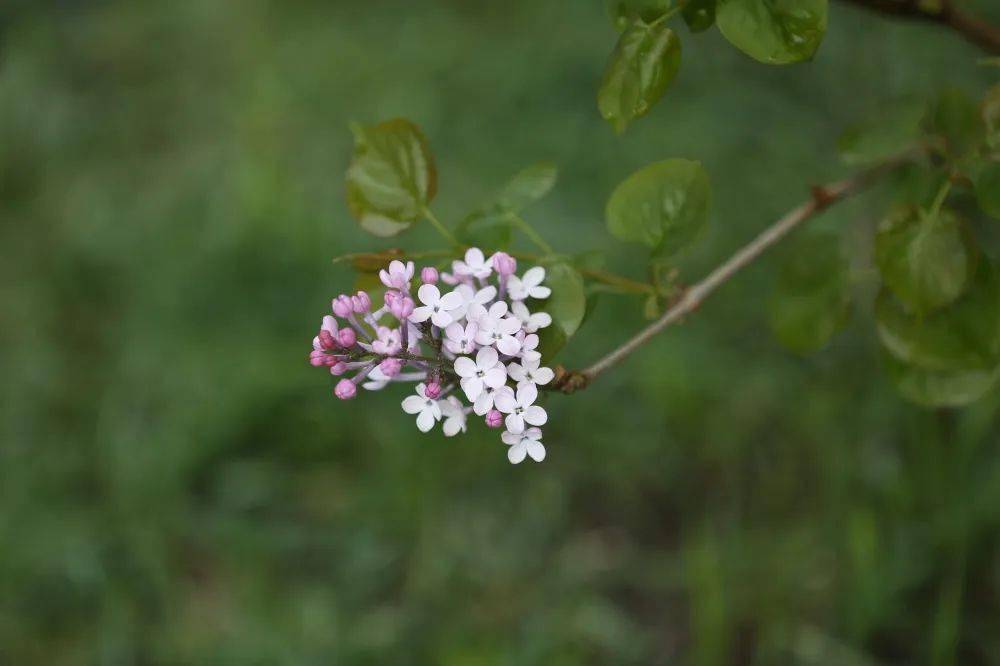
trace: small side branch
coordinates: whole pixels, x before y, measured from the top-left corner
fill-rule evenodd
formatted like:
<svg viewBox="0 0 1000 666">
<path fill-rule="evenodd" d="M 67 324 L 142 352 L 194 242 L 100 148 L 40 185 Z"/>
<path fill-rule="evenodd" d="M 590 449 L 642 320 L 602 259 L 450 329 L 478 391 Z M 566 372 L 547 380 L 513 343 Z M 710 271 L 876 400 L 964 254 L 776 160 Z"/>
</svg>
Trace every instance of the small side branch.
<svg viewBox="0 0 1000 666">
<path fill-rule="evenodd" d="M 584 370 L 574 370 L 558 369 L 553 388 L 564 393 L 571 393 L 586 387 L 599 375 L 619 363 L 666 328 L 678 322 L 686 315 L 696 310 L 709 295 L 802 223 L 821 212 L 826 208 L 850 197 L 900 165 L 901 161 L 894 161 L 858 174 L 845 180 L 812 188 L 811 198 L 790 211 L 710 273 L 701 281 L 687 288 L 673 305 L 660 317 L 633 337 Z"/>
<path fill-rule="evenodd" d="M 841 0 L 844 2 L 858 6 L 889 16 L 940 24 L 956 31 L 967 40 L 994 55 L 1000 54 L 1000 28 L 967 13 L 956 7 L 953 0 L 943 0 L 938 8 L 934 8 L 919 0 Z"/>
</svg>

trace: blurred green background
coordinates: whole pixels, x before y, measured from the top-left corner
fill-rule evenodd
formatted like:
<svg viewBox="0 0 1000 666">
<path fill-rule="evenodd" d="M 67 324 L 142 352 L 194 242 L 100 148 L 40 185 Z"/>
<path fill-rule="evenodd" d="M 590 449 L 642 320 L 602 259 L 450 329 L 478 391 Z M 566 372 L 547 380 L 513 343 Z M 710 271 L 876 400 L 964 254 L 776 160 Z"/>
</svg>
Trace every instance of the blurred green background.
<svg viewBox="0 0 1000 666">
<path fill-rule="evenodd" d="M 345 210 L 342 179 L 352 143 L 346 124 L 407 116 L 424 128 L 440 165 L 439 218 L 454 222 L 521 166 L 547 158 L 562 168 L 556 192 L 526 213 L 544 235 L 568 252 L 609 246 L 611 267 L 641 277 L 643 259 L 632 248 L 610 243 L 602 222 L 603 203 L 617 181 L 648 161 L 675 156 L 703 160 L 713 181 L 712 231 L 682 265 L 682 280 L 695 279 L 806 194 L 808 185 L 848 173 L 834 158 L 837 132 L 896 97 L 956 86 L 979 98 L 998 70 L 975 66 L 981 53 L 941 27 L 896 23 L 836 4 L 816 62 L 792 67 L 761 66 L 735 51 L 716 32 L 688 36 L 678 82 L 651 114 L 617 138 L 597 115 L 593 97 L 615 34 L 600 2 L 335 2 L 276 0 L 7 2 L 0 11 L 0 664 L 651 664 L 1000 664 L 1000 398 L 996 392 L 962 411 L 926 411 L 903 402 L 882 373 L 867 307 L 873 288 L 863 257 L 857 260 L 860 305 L 849 328 L 824 352 L 803 359 L 780 349 L 767 330 L 766 304 L 780 250 L 727 285 L 685 325 L 671 330 L 582 394 L 550 398 L 546 462 L 511 467 L 496 433 L 474 425 L 463 439 L 419 434 L 399 408 L 400 390 L 336 402 L 329 375 L 305 362 L 319 319 L 354 278 L 333 255 L 396 245 L 363 235 Z M 585 364 L 642 325 L 641 302 L 609 297 L 559 360 Z M 880 212 L 875 194 L 816 221 L 863 240 Z M 411 248 L 437 245 L 422 225 L 403 240 Z M 978 7 L 1000 21 L 997 5 L 982 0 Z"/>
</svg>

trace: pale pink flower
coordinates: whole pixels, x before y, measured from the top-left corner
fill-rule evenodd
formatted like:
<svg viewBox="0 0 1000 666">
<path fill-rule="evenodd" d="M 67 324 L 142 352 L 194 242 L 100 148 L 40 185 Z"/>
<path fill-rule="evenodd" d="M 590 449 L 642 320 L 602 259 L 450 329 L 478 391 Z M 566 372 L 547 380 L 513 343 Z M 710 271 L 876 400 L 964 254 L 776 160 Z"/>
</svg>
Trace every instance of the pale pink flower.
<svg viewBox="0 0 1000 666">
<path fill-rule="evenodd" d="M 552 322 L 552 318 L 548 313 L 542 312 L 530 313 L 524 302 L 515 300 L 512 304 L 510 309 L 513 315 L 520 321 L 523 328 L 527 333 L 534 333 L 541 329 L 549 326 Z"/>
<path fill-rule="evenodd" d="M 516 396 L 506 393 L 497 393 L 495 400 L 495 405 L 497 409 L 506 414 L 505 423 L 507 430 L 515 434 L 523 433 L 526 424 L 537 426 L 543 425 L 547 420 L 547 415 L 544 409 L 533 404 L 537 398 L 537 389 L 534 384 L 521 384 L 517 389 Z"/>
<path fill-rule="evenodd" d="M 539 299 L 547 298 L 551 293 L 551 289 L 541 285 L 545 277 L 545 269 L 541 267 L 533 267 L 526 272 L 522 278 L 513 275 L 508 278 L 507 287 L 509 297 L 514 301 L 524 300 L 529 297 Z"/>
<path fill-rule="evenodd" d="M 522 462 L 528 455 L 537 462 L 542 462 L 546 454 L 545 448 L 541 441 L 542 433 L 539 428 L 530 428 L 522 433 L 503 432 L 500 439 L 510 447 L 508 451 L 508 459 L 513 465 Z"/>
<path fill-rule="evenodd" d="M 505 367 L 500 361 L 496 350 L 491 347 L 483 347 L 478 352 L 475 361 L 468 357 L 462 356 L 456 359 L 454 365 L 455 372 L 461 377 L 460 384 L 470 402 L 474 402 L 487 387 L 496 388 L 503 386 L 506 381 L 507 375 Z"/>
<path fill-rule="evenodd" d="M 454 396 L 450 396 L 445 400 L 439 401 L 438 404 L 443 417 L 442 429 L 445 436 L 450 437 L 466 430 L 467 415 L 464 407 L 460 401 Z"/>
<path fill-rule="evenodd" d="M 520 342 L 513 336 L 521 329 L 521 324 L 515 317 L 505 316 L 507 309 L 507 304 L 501 300 L 492 305 L 488 311 L 480 306 L 474 306 L 470 309 L 469 318 L 476 322 L 479 327 L 476 338 L 476 342 L 481 345 L 495 345 L 499 351 L 509 356 L 515 356 L 520 351 Z"/>
<path fill-rule="evenodd" d="M 425 284 L 418 289 L 418 298 L 424 305 L 414 309 L 409 319 L 417 324 L 430 319 L 432 323 L 440 328 L 446 328 L 454 319 L 451 312 L 462 306 L 462 297 L 456 290 L 443 295 L 435 285 Z"/>
<path fill-rule="evenodd" d="M 404 265 L 400 260 L 393 260 L 389 265 L 388 270 L 384 269 L 380 270 L 379 276 L 381 281 L 386 287 L 398 289 L 404 291 L 408 291 L 410 287 L 410 281 L 414 274 L 415 267 L 412 261 L 408 262 Z"/>
<path fill-rule="evenodd" d="M 467 250 L 465 254 L 464 261 L 458 260 L 453 262 L 453 271 L 458 275 L 474 277 L 480 279 L 486 279 L 492 272 L 492 267 L 490 263 L 479 248 L 472 247 Z"/>
<path fill-rule="evenodd" d="M 516 382 L 520 386 L 526 383 L 537 385 L 544 385 L 551 381 L 554 377 L 554 373 L 550 368 L 544 367 L 539 367 L 540 360 L 536 359 L 531 361 L 523 360 L 523 364 L 514 363 L 510 363 L 507 367 L 509 377 Z"/>
<path fill-rule="evenodd" d="M 475 350 L 476 344 L 475 338 L 478 331 L 478 325 L 474 322 L 469 322 L 464 328 L 460 323 L 456 322 L 449 325 L 444 332 L 445 338 L 443 342 L 444 347 L 449 351 L 455 354 L 470 354 Z"/>
<path fill-rule="evenodd" d="M 377 354 L 391 356 L 400 352 L 402 348 L 399 328 L 391 328 L 383 326 L 379 326 L 376 330 L 377 337 L 371 344 L 372 350 Z"/>
<path fill-rule="evenodd" d="M 435 422 L 439 421 L 442 416 L 441 409 L 437 401 L 426 396 L 424 383 L 421 383 L 416 386 L 416 395 L 409 396 L 403 400 L 401 404 L 402 408 L 407 414 L 417 414 L 416 422 L 418 429 L 422 432 L 427 432 L 433 428 Z"/>
</svg>

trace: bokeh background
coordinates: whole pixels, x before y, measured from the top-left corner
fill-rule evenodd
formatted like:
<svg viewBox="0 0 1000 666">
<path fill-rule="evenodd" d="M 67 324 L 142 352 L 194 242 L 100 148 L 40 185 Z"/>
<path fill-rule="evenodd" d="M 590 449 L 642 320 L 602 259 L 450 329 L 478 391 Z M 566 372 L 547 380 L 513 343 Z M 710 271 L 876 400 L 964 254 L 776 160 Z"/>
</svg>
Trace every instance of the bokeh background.
<svg viewBox="0 0 1000 666">
<path fill-rule="evenodd" d="M 245 0 L 155 2 L 5 1 L 0 17 L 0 664 L 730 664 L 1000 664 L 1000 394 L 960 411 L 928 411 L 903 402 L 882 373 L 868 310 L 874 279 L 863 255 L 856 260 L 859 301 L 852 323 L 823 353 L 801 358 L 782 349 L 768 332 L 766 304 L 782 249 L 727 285 L 683 326 L 671 330 L 582 394 L 551 397 L 545 464 L 510 466 L 496 434 L 476 425 L 463 439 L 419 434 L 391 390 L 343 404 L 332 397 L 330 376 L 305 362 L 312 338 L 332 296 L 351 287 L 350 267 L 330 263 L 335 254 L 398 245 L 364 236 L 346 211 L 342 181 L 352 142 L 346 124 L 407 116 L 427 133 L 440 169 L 439 217 L 453 223 L 522 166 L 544 158 L 562 168 L 556 192 L 525 213 L 542 233 L 566 252 L 606 247 L 609 267 L 641 277 L 642 250 L 611 243 L 601 221 L 604 201 L 616 183 L 645 162 L 675 156 L 703 160 L 713 181 L 712 230 L 682 264 L 682 279 L 695 279 L 806 194 L 808 185 L 848 173 L 834 158 L 837 133 L 894 97 L 930 94 L 949 84 L 979 97 L 999 71 L 975 64 L 981 53 L 941 27 L 893 22 L 835 3 L 825 44 L 812 64 L 769 68 L 740 55 L 714 31 L 684 38 L 680 78 L 652 114 L 616 138 L 595 112 L 595 90 L 616 35 L 600 1 L 329 2 Z M 641 302 L 609 296 L 559 360 L 571 365 L 588 362 L 643 324 Z M 815 222 L 863 238 L 880 212 L 877 193 Z M 415 249 L 439 244 L 422 226 L 400 241 Z M 997 5 L 981 0 L 978 9 L 1000 21 Z"/>
</svg>

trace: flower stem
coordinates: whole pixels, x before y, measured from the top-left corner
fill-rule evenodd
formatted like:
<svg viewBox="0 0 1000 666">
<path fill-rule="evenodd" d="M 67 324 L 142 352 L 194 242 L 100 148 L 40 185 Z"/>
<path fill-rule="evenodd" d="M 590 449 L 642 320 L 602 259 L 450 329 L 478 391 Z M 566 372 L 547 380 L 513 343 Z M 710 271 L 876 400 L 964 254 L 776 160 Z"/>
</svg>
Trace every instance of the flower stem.
<svg viewBox="0 0 1000 666">
<path fill-rule="evenodd" d="M 507 216 L 541 251 L 547 255 L 551 255 L 555 254 L 554 250 L 534 229 L 534 228 L 521 217 L 515 213 L 511 212 Z"/>
<path fill-rule="evenodd" d="M 461 245 L 455 236 L 438 219 L 429 208 L 425 207 L 422 210 L 423 215 L 432 225 L 438 233 L 450 243 L 457 247 Z"/>
</svg>

